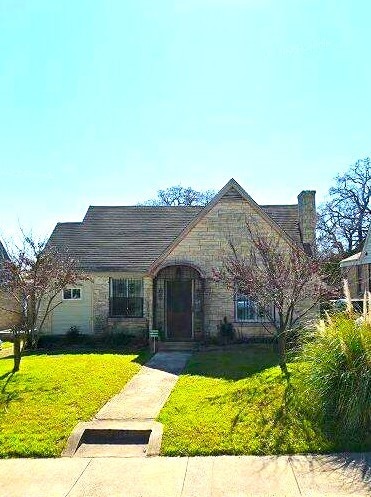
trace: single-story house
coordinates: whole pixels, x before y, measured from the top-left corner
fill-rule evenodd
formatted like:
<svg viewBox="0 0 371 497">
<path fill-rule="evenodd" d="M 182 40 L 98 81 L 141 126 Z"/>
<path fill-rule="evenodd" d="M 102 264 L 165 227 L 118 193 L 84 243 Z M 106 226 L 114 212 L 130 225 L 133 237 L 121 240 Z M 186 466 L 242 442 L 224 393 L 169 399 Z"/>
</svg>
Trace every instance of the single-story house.
<svg viewBox="0 0 371 497">
<path fill-rule="evenodd" d="M 340 263 L 341 270 L 343 276 L 348 282 L 351 298 L 357 299 L 363 297 L 365 291 L 371 291 L 371 226 L 370 226 L 362 251 L 342 260 Z"/>
<path fill-rule="evenodd" d="M 5 288 L 1 286 L 2 274 L 2 264 L 5 260 L 9 260 L 9 257 L 2 243 L 0 241 L 0 330 L 6 330 L 11 328 L 19 323 L 21 315 L 18 305 L 8 294 Z"/>
<path fill-rule="evenodd" d="M 107 326 L 121 328 L 130 333 L 139 333 L 149 329 L 160 329 L 166 339 L 175 341 L 198 340 L 217 333 L 219 324 L 225 316 L 240 333 L 257 336 L 267 331 L 254 303 L 248 297 L 229 290 L 213 277 L 213 268 L 220 266 L 226 253 L 230 248 L 228 241 L 232 239 L 241 250 L 249 245 L 245 220 L 253 220 L 262 230 L 275 232 L 286 244 L 297 244 L 309 252 L 315 243 L 315 191 L 302 191 L 298 196 L 298 203 L 293 205 L 258 205 L 235 180 L 231 179 L 206 206 L 90 206 L 82 222 L 57 223 L 48 243 L 67 248 L 79 261 L 81 266 L 91 278 L 78 286 L 66 288 L 61 296 L 61 304 L 54 310 L 45 331 L 55 334 L 65 333 L 71 326 L 76 326 L 84 333 L 97 333 Z"/>
</svg>

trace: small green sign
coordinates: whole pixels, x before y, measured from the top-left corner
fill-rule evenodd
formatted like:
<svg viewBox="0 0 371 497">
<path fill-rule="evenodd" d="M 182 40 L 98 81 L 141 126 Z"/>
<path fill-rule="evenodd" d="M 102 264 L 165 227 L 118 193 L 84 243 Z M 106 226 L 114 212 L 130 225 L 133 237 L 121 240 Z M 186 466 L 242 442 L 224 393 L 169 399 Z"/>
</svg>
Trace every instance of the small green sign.
<svg viewBox="0 0 371 497">
<path fill-rule="evenodd" d="M 159 336 L 159 331 L 157 330 L 150 330 L 149 332 L 149 336 L 152 338 L 158 338 Z"/>
</svg>

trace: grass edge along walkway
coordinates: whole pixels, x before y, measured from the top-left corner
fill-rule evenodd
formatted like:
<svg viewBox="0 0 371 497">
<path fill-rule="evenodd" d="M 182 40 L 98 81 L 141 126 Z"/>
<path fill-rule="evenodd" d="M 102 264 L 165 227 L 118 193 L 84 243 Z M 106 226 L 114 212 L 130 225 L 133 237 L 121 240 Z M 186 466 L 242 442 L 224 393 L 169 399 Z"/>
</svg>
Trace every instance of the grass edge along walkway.
<svg viewBox="0 0 371 497">
<path fill-rule="evenodd" d="M 305 364 L 290 362 L 291 381 L 288 385 L 278 365 L 278 358 L 270 345 L 260 344 L 234 347 L 229 350 L 221 350 L 197 353 L 192 357 L 161 412 L 157 420 L 164 424 L 164 434 L 162 443 L 161 454 L 168 456 L 224 455 L 261 455 L 315 453 L 324 453 L 347 450 L 366 451 L 371 449 L 358 441 L 337 440 L 333 433 L 325 428 L 315 412 L 315 406 L 306 398 L 305 381 Z"/>
<path fill-rule="evenodd" d="M 79 421 L 87 421 L 138 372 L 148 354 L 129 354 L 97 352 L 82 352 L 25 355 L 22 360 L 21 370 L 14 375 L 10 374 L 13 363 L 12 358 L 1 358 L 0 366 L 0 457 L 55 457 L 60 455 L 72 430 Z"/>
</svg>

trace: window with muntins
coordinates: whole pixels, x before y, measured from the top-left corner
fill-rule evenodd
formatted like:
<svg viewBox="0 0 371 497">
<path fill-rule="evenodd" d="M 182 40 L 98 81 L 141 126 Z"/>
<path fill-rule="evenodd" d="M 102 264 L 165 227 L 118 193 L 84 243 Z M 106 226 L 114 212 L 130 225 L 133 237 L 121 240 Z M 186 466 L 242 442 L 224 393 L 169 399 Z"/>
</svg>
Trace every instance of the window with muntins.
<svg viewBox="0 0 371 497">
<path fill-rule="evenodd" d="M 257 303 L 252 299 L 245 295 L 241 294 L 236 294 L 235 299 L 235 321 L 240 322 L 254 322 L 262 320 L 260 315 Z"/>
<path fill-rule="evenodd" d="M 110 306 L 110 316 L 115 317 L 143 317 L 143 279 L 116 279 L 110 278 L 109 302 Z"/>
<path fill-rule="evenodd" d="M 269 318 L 261 307 L 250 297 L 236 292 L 234 300 L 234 313 L 236 322 L 267 322 L 271 320 L 276 318 L 275 310 L 273 304 L 268 311 L 271 317 Z"/>
<path fill-rule="evenodd" d="M 79 288 L 65 288 L 63 291 L 63 300 L 80 300 L 81 298 L 81 289 Z"/>
</svg>

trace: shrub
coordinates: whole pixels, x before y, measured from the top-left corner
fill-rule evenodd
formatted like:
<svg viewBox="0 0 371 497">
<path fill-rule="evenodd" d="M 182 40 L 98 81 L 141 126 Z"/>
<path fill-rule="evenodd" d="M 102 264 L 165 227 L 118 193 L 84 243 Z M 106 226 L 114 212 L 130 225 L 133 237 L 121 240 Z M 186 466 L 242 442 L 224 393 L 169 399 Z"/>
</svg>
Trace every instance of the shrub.
<svg viewBox="0 0 371 497">
<path fill-rule="evenodd" d="M 78 333 L 76 336 L 73 332 L 72 336 L 67 333 L 63 335 L 50 335 L 46 334 L 39 337 L 37 347 L 39 349 L 58 349 L 68 347 L 66 348 L 94 347 L 98 344 L 95 336 L 86 334 Z"/>
<path fill-rule="evenodd" d="M 105 346 L 116 347 L 125 347 L 132 344 L 136 337 L 132 335 L 130 335 L 124 332 L 114 332 L 116 333 L 111 333 L 106 335 L 102 337 L 101 341 Z"/>
<path fill-rule="evenodd" d="M 342 435 L 348 436 L 356 434 L 361 437 L 370 435 L 371 425 L 371 321 L 367 319 L 355 320 L 354 316 L 342 313 L 328 316 L 318 324 L 316 329 L 304 345 L 300 358 L 308 363 L 308 368 L 305 380 L 308 387 L 308 393 L 314 396 L 315 403 L 322 411 L 325 420 L 333 423 Z"/>
<path fill-rule="evenodd" d="M 78 338 L 80 334 L 80 330 L 79 327 L 75 326 L 71 326 L 66 333 L 66 335 L 67 339 L 74 340 Z"/>
<path fill-rule="evenodd" d="M 222 341 L 223 343 L 228 342 L 233 340 L 235 336 L 235 331 L 232 323 L 228 321 L 226 316 L 225 316 L 219 325 L 219 334 Z"/>
</svg>

